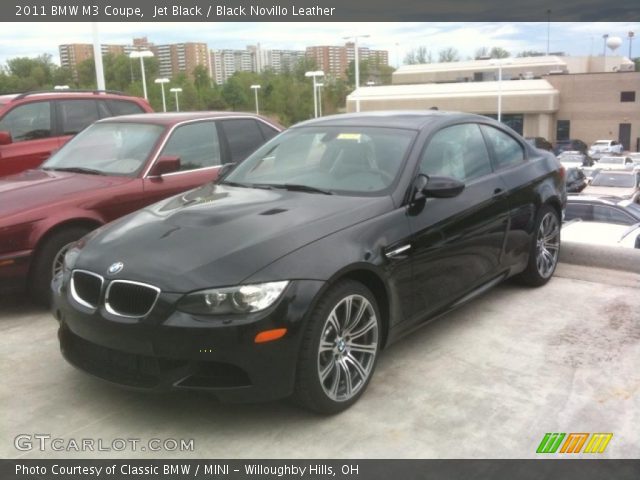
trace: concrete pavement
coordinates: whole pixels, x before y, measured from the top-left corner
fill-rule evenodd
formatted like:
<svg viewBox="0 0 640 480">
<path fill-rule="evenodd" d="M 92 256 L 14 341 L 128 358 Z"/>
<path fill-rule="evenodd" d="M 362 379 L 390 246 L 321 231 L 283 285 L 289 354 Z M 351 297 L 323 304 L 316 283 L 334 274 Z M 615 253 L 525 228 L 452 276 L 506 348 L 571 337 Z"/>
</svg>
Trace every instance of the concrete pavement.
<svg viewBox="0 0 640 480">
<path fill-rule="evenodd" d="M 318 417 L 285 402 L 253 405 L 222 405 L 206 393 L 180 392 L 156 395 L 132 392 L 104 383 L 70 367 L 59 355 L 55 321 L 48 312 L 31 306 L 21 297 L 0 299 L 0 406 L 0 457 L 7 458 L 364 458 L 532 458 L 545 432 L 613 432 L 613 438 L 602 458 L 640 458 L 637 428 L 640 418 L 640 274 L 562 264 L 551 282 L 543 288 L 531 289 L 505 283 L 462 308 L 426 326 L 383 353 L 368 391 L 352 409 L 333 417 Z M 31 451 L 16 450 L 13 439 L 20 434 L 48 434 L 68 445 L 70 440 L 94 439 L 110 447 L 114 439 L 140 439 L 142 447 L 152 438 L 193 439 L 194 451 L 163 453 L 127 449 L 107 452 L 39 451 L 36 441 Z"/>
</svg>

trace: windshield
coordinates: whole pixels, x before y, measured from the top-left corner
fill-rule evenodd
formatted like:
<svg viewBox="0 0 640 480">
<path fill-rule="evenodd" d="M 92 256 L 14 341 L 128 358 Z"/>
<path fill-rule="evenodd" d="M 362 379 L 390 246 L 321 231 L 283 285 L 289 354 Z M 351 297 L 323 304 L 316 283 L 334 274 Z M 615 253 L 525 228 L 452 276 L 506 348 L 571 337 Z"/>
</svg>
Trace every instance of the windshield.
<svg viewBox="0 0 640 480">
<path fill-rule="evenodd" d="M 635 176 L 631 175 L 610 173 L 600 173 L 592 181 L 591 185 L 596 186 L 613 187 L 617 187 L 630 188 L 635 186 Z"/>
<path fill-rule="evenodd" d="M 410 144 L 415 135 L 414 131 L 387 128 L 357 127 L 328 127 L 312 126 L 292 129 L 278 136 L 254 153 L 224 179 L 222 183 L 239 184 L 265 188 L 305 187 L 308 191 L 314 189 L 343 194 L 379 193 L 391 186 L 401 169 Z"/>
<path fill-rule="evenodd" d="M 599 161 L 600 164 L 620 164 L 624 163 L 624 158 L 620 157 L 602 157 Z"/>
<path fill-rule="evenodd" d="M 63 146 L 60 150 L 44 163 L 42 168 L 48 170 L 73 170 L 110 175 L 133 176 L 144 166 L 154 146 L 165 128 L 157 125 L 116 122 L 112 123 L 97 123 L 84 130 Z"/>
</svg>

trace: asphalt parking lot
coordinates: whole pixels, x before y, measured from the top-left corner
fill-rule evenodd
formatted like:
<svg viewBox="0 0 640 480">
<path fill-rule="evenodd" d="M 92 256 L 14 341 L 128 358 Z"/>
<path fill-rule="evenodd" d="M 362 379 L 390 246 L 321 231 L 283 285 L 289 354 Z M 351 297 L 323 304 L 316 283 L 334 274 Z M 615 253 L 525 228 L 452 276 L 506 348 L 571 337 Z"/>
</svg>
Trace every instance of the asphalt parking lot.
<svg viewBox="0 0 640 480">
<path fill-rule="evenodd" d="M 54 318 L 45 310 L 30 306 L 24 297 L 0 298 L 0 379 L 0 455 L 4 458 L 154 458 L 532 458 L 545 432 L 613 432 L 613 437 L 602 458 L 640 458 L 637 428 L 640 404 L 640 274 L 562 264 L 548 286 L 531 290 L 508 282 L 453 313 L 429 325 L 384 352 L 367 393 L 352 409 L 333 417 L 318 417 L 285 402 L 251 405 L 223 405 L 205 393 L 179 392 L 164 394 L 146 394 L 124 390 L 91 377 L 69 366 L 59 354 Z M 151 439 L 193 439 L 194 451 L 162 453 L 148 451 L 40 451 L 35 441 L 33 450 L 21 451 L 14 446 L 15 437 L 22 434 L 43 434 L 63 440 L 100 439 L 108 446 L 115 439 L 140 439 L 142 446 Z"/>
</svg>

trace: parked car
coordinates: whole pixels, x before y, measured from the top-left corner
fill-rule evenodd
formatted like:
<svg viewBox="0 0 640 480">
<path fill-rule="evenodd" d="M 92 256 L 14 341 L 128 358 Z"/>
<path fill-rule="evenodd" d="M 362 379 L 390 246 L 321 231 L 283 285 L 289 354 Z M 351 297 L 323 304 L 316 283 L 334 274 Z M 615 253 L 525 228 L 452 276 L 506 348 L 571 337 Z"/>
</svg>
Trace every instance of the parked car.
<svg viewBox="0 0 640 480">
<path fill-rule="evenodd" d="M 583 195 L 568 195 L 567 204 L 565 212 L 565 221 L 570 221 L 576 219 L 580 219 L 584 221 L 593 221 L 605 223 L 611 223 L 623 225 L 631 225 L 640 222 L 640 205 L 634 203 L 630 200 L 617 197 L 601 197 L 582 194 Z"/>
<path fill-rule="evenodd" d="M 380 350 L 425 322 L 473 298 L 507 277 L 519 275 L 522 282 L 540 287 L 552 276 L 558 260 L 560 221 L 565 202 L 563 169 L 553 154 L 532 147 L 508 127 L 479 115 L 429 111 L 425 112 L 381 112 L 331 116 L 299 124 L 270 141 L 220 181 L 158 203 L 91 233 L 67 252 L 62 272 L 53 279 L 54 313 L 60 323 L 59 337 L 63 354 L 76 367 L 113 382 L 149 388 L 205 388 L 225 400 L 269 400 L 293 395 L 302 405 L 319 412 L 333 413 L 346 409 L 358 399 L 371 379 Z"/>
<path fill-rule="evenodd" d="M 597 161 L 599 170 L 632 170 L 634 166 L 633 160 L 627 156 L 603 156 Z"/>
<path fill-rule="evenodd" d="M 588 155 L 588 147 L 586 143 L 581 140 L 577 139 L 571 139 L 567 140 L 558 140 L 554 149 L 554 153 L 557 155 L 565 151 L 577 151 L 584 154 L 584 155 Z"/>
<path fill-rule="evenodd" d="M 622 154 L 623 150 L 623 146 L 620 142 L 613 140 L 598 140 L 589 147 L 588 153 L 592 158 L 598 158 L 606 154 Z"/>
<path fill-rule="evenodd" d="M 578 193 L 585 189 L 587 185 L 587 181 L 586 177 L 580 168 L 573 167 L 566 170 L 565 183 L 566 181 L 566 189 L 568 193 Z"/>
<path fill-rule="evenodd" d="M 602 171 L 596 175 L 588 186 L 584 191 L 585 194 L 611 196 L 617 196 L 638 203 L 640 199 L 640 188 L 638 185 L 640 181 L 640 172 L 610 171 Z"/>
<path fill-rule="evenodd" d="M 280 127 L 256 115 L 207 112 L 198 113 L 134 115 L 101 120 L 77 135 L 39 168 L 0 179 L 0 286 L 5 290 L 27 286 L 36 300 L 46 302 L 49 296 L 52 273 L 60 270 L 62 257 L 68 246 L 93 229 L 124 215 L 164 198 L 214 180 L 223 164 L 239 161 L 280 131 Z"/>
<path fill-rule="evenodd" d="M 567 223 L 562 227 L 561 236 L 562 242 L 572 242 L 593 245 L 610 246 L 640 249 L 640 222 L 630 226 L 624 225 L 615 225 L 610 223 L 590 222 L 583 222 L 578 220 Z"/>
<path fill-rule="evenodd" d="M 632 152 L 627 155 L 631 158 L 631 159 L 633 163 L 634 169 L 636 169 L 640 168 L 640 152 Z"/>
<path fill-rule="evenodd" d="M 528 143 L 536 148 L 543 149 L 543 150 L 552 151 L 553 147 L 551 143 L 543 137 L 526 137 L 525 139 Z"/>
<path fill-rule="evenodd" d="M 577 151 L 565 151 L 560 153 L 557 157 L 563 165 L 567 168 L 571 168 L 576 167 L 580 168 L 593 166 L 594 162 L 590 157 Z"/>
<path fill-rule="evenodd" d="M 151 108 L 146 100 L 118 92 L 104 91 L 80 91 L 60 90 L 62 91 L 32 92 L 0 96 L 0 177 L 37 167 L 74 135 L 99 119 L 120 115 L 151 112 Z"/>
<path fill-rule="evenodd" d="M 585 175 L 587 182 L 587 184 L 591 184 L 592 181 L 595 176 L 599 173 L 600 173 L 601 169 L 596 166 L 591 166 L 593 167 L 583 167 L 582 170 Z"/>
</svg>

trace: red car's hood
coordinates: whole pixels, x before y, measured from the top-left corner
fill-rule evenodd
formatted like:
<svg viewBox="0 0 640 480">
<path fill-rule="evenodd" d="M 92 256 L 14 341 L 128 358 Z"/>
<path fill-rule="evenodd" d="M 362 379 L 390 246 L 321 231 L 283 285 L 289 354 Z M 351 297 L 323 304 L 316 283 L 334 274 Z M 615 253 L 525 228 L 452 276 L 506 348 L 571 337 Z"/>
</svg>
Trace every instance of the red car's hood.
<svg viewBox="0 0 640 480">
<path fill-rule="evenodd" d="M 29 170 L 18 174 L 0 178 L 0 218 L 13 214 L 44 206 L 50 206 L 55 203 L 73 198 L 81 198 L 83 192 L 93 192 L 130 181 L 132 179 L 127 177 L 105 176 L 56 171 L 34 170 Z"/>
</svg>

